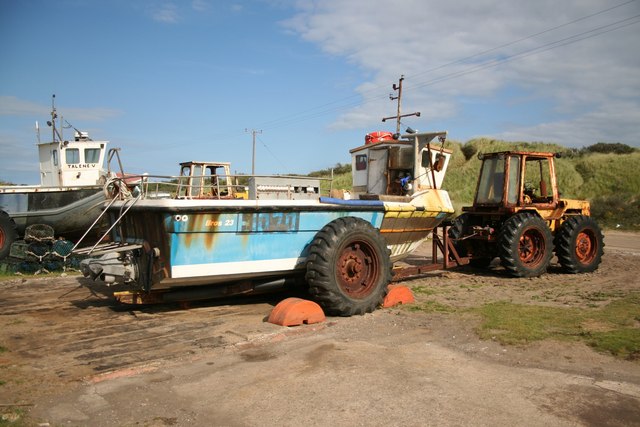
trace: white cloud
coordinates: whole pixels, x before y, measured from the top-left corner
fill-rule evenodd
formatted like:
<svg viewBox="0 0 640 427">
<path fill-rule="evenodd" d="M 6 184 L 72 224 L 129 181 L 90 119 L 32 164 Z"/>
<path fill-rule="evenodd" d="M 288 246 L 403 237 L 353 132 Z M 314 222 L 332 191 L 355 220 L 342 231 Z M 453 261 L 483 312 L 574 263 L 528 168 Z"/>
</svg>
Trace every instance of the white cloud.
<svg viewBox="0 0 640 427">
<path fill-rule="evenodd" d="M 584 114 L 577 115 L 569 119 L 540 123 L 534 126 L 508 130 L 493 136 L 511 141 L 535 141 L 556 142 L 564 145 L 577 147 L 590 145 L 596 142 L 638 142 L 638 125 L 640 121 L 640 111 L 635 104 L 623 101 L 601 105 L 597 108 Z"/>
<path fill-rule="evenodd" d="M 210 6 L 210 5 L 207 1 L 203 0 L 193 0 L 191 6 L 192 4 L 192 9 L 199 12 L 203 12 L 208 10 Z"/>
<path fill-rule="evenodd" d="M 454 120 L 460 111 L 462 98 L 491 98 L 496 105 L 505 91 L 517 90 L 552 107 L 555 114 L 562 114 L 563 120 L 525 125 L 522 129 L 510 129 L 501 135 L 539 135 L 536 139 L 563 138 L 562 143 L 577 143 L 590 135 L 638 144 L 640 100 L 640 56 L 635 53 L 640 35 L 640 19 L 625 20 L 640 14 L 640 2 L 633 2 L 620 7 L 603 0 L 530 1 L 466 0 L 447 2 L 432 0 L 309 0 L 298 3 L 298 13 L 282 25 L 328 54 L 343 57 L 372 77 L 369 81 L 354 90 L 362 95 L 365 104 L 354 108 L 336 121 L 334 127 L 360 126 L 379 121 L 381 110 L 390 111 L 392 105 L 377 107 L 401 74 L 406 75 L 405 86 L 406 112 L 419 107 L 427 120 L 440 119 Z M 624 28 L 610 30 L 634 22 Z"/>
<path fill-rule="evenodd" d="M 34 117 L 37 119 L 50 117 L 51 105 L 45 105 L 23 100 L 13 96 L 6 96 L 0 95 L 0 116 L 21 116 Z M 121 115 L 122 111 L 105 108 L 84 108 L 64 107 L 64 111 L 57 110 L 65 116 L 75 120 L 100 121 L 112 118 Z"/>
<path fill-rule="evenodd" d="M 172 3 L 163 3 L 159 8 L 151 10 L 150 13 L 153 20 L 163 23 L 172 24 L 179 22 L 180 18 L 176 5 Z"/>
<path fill-rule="evenodd" d="M 27 116 L 29 115 L 38 117 L 39 116 L 47 116 L 50 111 L 50 107 L 49 107 L 29 101 L 23 100 L 13 96 L 0 96 L 0 116 L 7 115 Z"/>
</svg>

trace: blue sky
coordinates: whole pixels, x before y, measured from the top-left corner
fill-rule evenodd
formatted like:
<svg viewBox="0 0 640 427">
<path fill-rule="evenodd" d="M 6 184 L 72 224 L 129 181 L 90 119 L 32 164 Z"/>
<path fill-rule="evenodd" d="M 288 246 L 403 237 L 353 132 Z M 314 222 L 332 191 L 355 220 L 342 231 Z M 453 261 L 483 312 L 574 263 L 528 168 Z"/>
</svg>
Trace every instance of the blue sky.
<svg viewBox="0 0 640 427">
<path fill-rule="evenodd" d="M 362 143 L 367 132 L 395 128 L 379 119 L 395 114 L 395 106 L 388 98 L 392 85 L 404 73 L 404 112 L 420 111 L 423 116 L 404 119 L 404 124 L 422 130 L 448 130 L 450 139 L 464 142 L 479 135 L 515 141 L 544 141 L 579 147 L 602 141 L 640 146 L 640 0 L 549 0 L 531 1 L 463 0 L 447 2 L 431 0 L 391 0 L 103 1 L 81 0 L 37 1 L 0 0 L 0 180 L 22 183 L 38 183 L 38 169 L 34 121 L 41 123 L 43 141 L 50 136 L 45 126 L 54 93 L 59 114 L 76 127 L 119 148 L 128 172 L 176 175 L 178 162 L 190 160 L 231 161 L 234 172 L 251 172 L 251 134 L 244 129 L 258 129 L 256 173 L 303 173 L 350 161 L 348 150 Z"/>
</svg>

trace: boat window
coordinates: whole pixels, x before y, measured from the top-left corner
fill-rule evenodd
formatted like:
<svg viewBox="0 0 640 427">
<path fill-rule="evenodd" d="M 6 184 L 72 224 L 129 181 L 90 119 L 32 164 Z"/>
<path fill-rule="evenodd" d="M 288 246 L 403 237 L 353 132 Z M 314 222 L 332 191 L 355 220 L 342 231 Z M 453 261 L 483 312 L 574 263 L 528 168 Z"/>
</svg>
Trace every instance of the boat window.
<svg viewBox="0 0 640 427">
<path fill-rule="evenodd" d="M 366 170 L 367 166 L 367 155 L 356 155 L 356 170 Z"/>
<path fill-rule="evenodd" d="M 52 154 L 52 158 L 53 164 L 54 166 L 58 166 L 58 152 L 57 150 L 53 150 Z"/>
<path fill-rule="evenodd" d="M 67 164 L 78 164 L 80 163 L 79 154 L 79 149 L 66 149 L 65 152 L 65 159 Z"/>
<path fill-rule="evenodd" d="M 100 153 L 100 149 L 94 148 L 88 148 L 83 151 L 85 152 L 84 153 L 85 163 L 98 163 L 99 161 Z"/>
</svg>

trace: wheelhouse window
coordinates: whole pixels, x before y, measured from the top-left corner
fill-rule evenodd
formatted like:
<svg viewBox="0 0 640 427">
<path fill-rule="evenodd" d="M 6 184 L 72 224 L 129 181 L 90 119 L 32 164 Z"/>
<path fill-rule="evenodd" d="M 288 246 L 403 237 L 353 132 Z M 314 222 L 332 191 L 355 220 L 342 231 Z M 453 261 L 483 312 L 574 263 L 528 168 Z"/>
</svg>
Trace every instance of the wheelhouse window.
<svg viewBox="0 0 640 427">
<path fill-rule="evenodd" d="M 72 148 L 70 149 L 66 149 L 65 152 L 65 160 L 67 164 L 79 164 L 80 162 L 80 154 L 79 149 Z"/>
<path fill-rule="evenodd" d="M 356 155 L 356 170 L 358 171 L 367 169 L 367 155 Z"/>
<path fill-rule="evenodd" d="M 99 162 L 100 154 L 100 149 L 94 148 L 86 148 L 85 150 L 84 148 L 84 153 L 85 163 L 97 163 Z"/>
<path fill-rule="evenodd" d="M 52 161 L 54 166 L 58 166 L 58 152 L 57 150 L 53 150 L 52 155 Z"/>
</svg>

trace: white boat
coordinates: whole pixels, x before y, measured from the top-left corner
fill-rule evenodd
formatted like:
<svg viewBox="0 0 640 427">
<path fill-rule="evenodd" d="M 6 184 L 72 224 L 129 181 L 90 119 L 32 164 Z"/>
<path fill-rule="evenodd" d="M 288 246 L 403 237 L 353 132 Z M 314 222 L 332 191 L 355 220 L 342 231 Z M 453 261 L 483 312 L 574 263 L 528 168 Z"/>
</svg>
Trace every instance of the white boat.
<svg viewBox="0 0 640 427">
<path fill-rule="evenodd" d="M 103 187 L 109 173 L 103 168 L 107 155 L 108 141 L 93 141 L 87 133 L 74 129 L 73 138 L 64 139 L 62 133 L 63 125 L 56 126 L 56 121 L 63 121 L 58 117 L 54 106 L 51 113 L 51 119 L 48 123 L 52 129 L 52 142 L 38 143 L 40 178 L 40 185 L 20 185 L 0 186 L 0 260 L 9 255 L 11 246 L 17 239 L 23 238 L 28 227 L 41 224 L 52 228 L 56 236 L 45 236 L 50 239 L 61 238 L 72 240 L 79 238 L 100 214 L 105 198 Z"/>
</svg>

